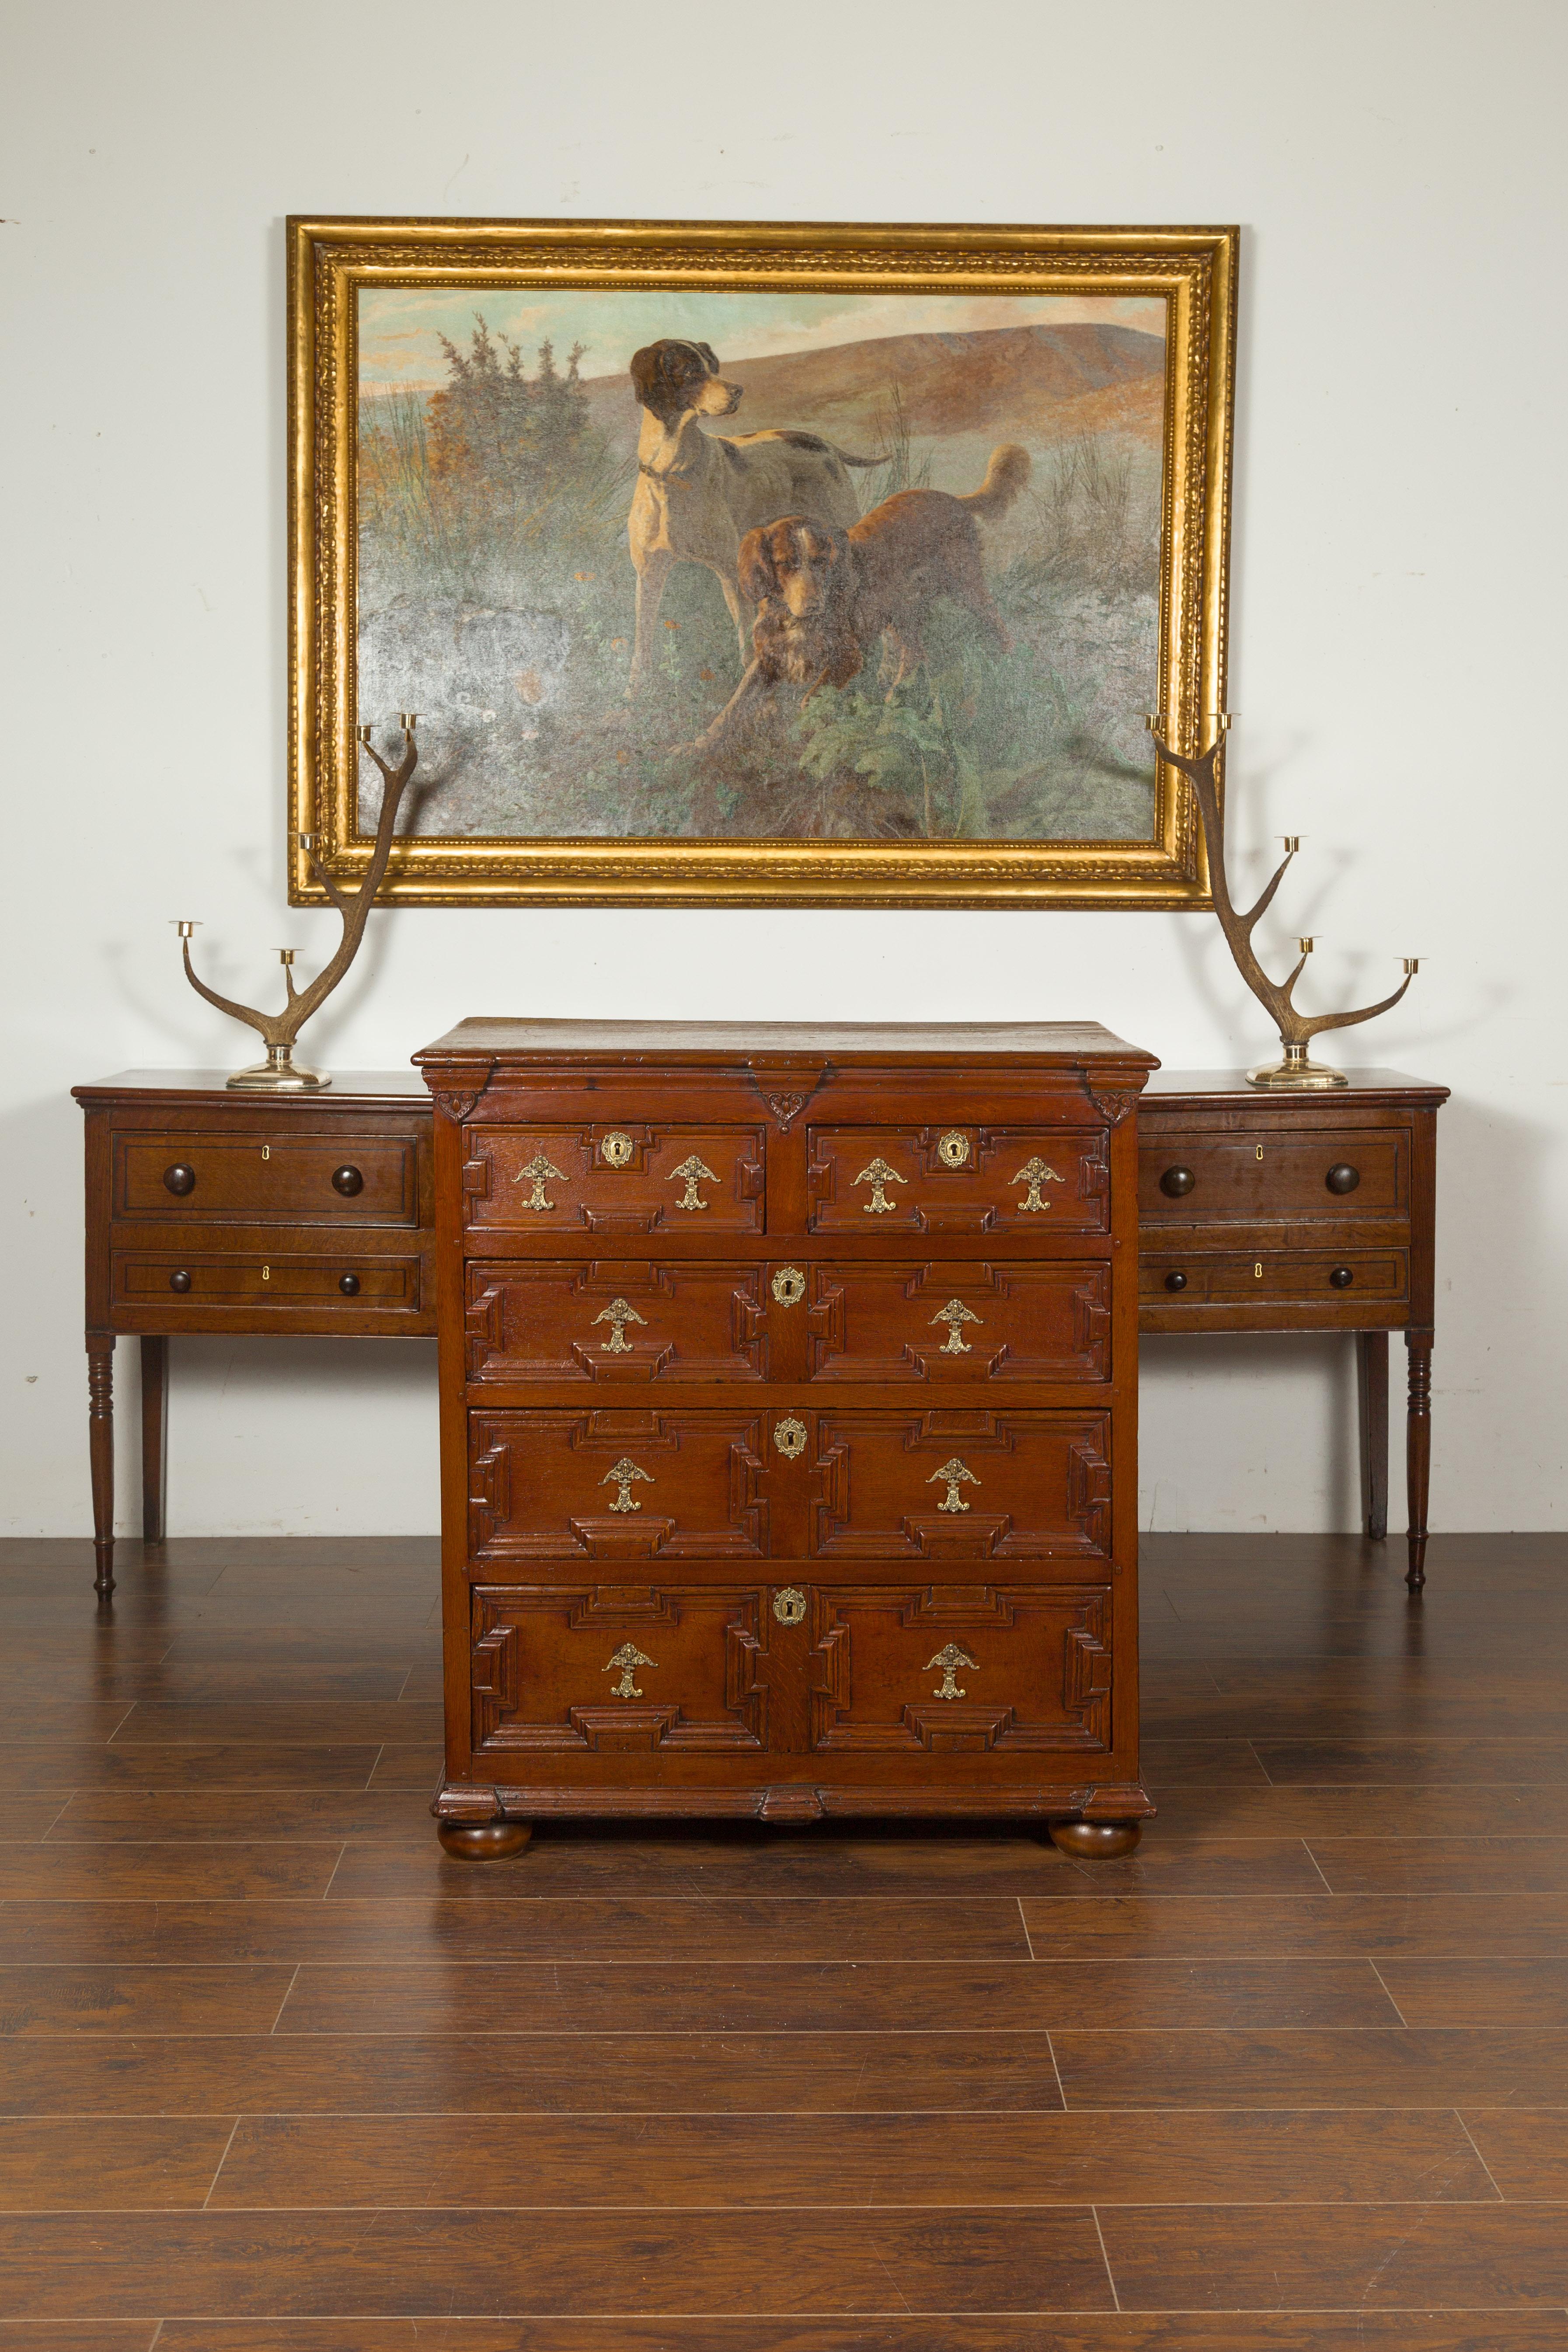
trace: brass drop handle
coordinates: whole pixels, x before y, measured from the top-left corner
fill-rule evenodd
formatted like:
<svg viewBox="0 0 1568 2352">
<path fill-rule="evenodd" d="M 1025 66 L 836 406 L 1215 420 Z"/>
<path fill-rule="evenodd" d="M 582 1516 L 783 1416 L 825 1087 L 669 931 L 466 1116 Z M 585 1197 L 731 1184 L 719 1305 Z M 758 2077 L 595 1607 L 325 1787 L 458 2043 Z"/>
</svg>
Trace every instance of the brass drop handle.
<svg viewBox="0 0 1568 2352">
<path fill-rule="evenodd" d="M 1359 1170 L 1352 1165 L 1342 1162 L 1331 1166 L 1326 1174 L 1325 1182 L 1328 1190 L 1337 1195 L 1345 1195 L 1354 1191 L 1361 1181 Z"/>
<path fill-rule="evenodd" d="M 174 1163 L 164 1171 L 163 1180 L 165 1189 L 177 1197 L 186 1196 L 195 1190 L 196 1181 L 195 1171 L 186 1163 Z"/>
<path fill-rule="evenodd" d="M 334 1189 L 344 1197 L 356 1196 L 363 1188 L 363 1178 L 361 1171 L 352 1164 L 343 1164 L 331 1172 L 331 1181 Z"/>
<path fill-rule="evenodd" d="M 192 1286 L 192 1276 L 187 1270 L 180 1269 L 170 1272 L 169 1286 L 173 1291 L 182 1294 L 188 1293 Z"/>
<path fill-rule="evenodd" d="M 1174 1268 L 1164 1276 L 1164 1286 L 1168 1291 L 1176 1292 L 1184 1291 L 1188 1286 L 1188 1277 L 1185 1272 Z"/>
<path fill-rule="evenodd" d="M 1159 1181 L 1161 1189 L 1168 1197 L 1180 1198 L 1190 1193 L 1194 1188 L 1196 1180 L 1194 1171 L 1186 1166 L 1178 1164 L 1165 1169 Z"/>
<path fill-rule="evenodd" d="M 1330 1285 L 1339 1290 L 1346 1289 L 1352 1285 L 1354 1277 L 1352 1267 L 1340 1265 L 1331 1270 L 1328 1278 Z"/>
<path fill-rule="evenodd" d="M 358 1296 L 361 1289 L 360 1278 L 353 1271 L 341 1276 L 338 1286 L 341 1293 L 350 1297 Z"/>
</svg>

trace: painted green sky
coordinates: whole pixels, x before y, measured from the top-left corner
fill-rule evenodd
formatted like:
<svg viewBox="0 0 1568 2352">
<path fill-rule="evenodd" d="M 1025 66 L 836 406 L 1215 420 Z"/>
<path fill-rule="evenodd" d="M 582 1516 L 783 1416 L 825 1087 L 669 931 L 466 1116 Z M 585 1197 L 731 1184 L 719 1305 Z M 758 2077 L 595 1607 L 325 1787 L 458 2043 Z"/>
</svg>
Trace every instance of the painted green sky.
<svg viewBox="0 0 1568 2352">
<path fill-rule="evenodd" d="M 673 292 L 661 290 L 465 289 L 367 289 L 359 294 L 360 384 L 366 394 L 394 388 L 433 389 L 446 380 L 438 334 L 465 345 L 480 310 L 494 334 L 521 344 L 528 358 L 547 336 L 562 360 L 575 341 L 587 346 L 581 371 L 585 377 L 624 373 L 635 350 L 664 335 L 709 341 L 723 362 L 900 334 L 971 332 L 1035 324 L 1063 325 L 1092 320 L 1164 337 L 1166 307 L 1161 299 L 1068 295 L 1020 296 Z"/>
</svg>

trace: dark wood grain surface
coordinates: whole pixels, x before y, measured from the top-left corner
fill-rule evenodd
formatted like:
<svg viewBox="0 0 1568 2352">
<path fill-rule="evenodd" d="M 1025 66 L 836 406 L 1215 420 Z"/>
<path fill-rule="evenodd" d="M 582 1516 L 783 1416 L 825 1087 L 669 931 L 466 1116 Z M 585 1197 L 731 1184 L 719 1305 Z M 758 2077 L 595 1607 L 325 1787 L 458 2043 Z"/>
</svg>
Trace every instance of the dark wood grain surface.
<svg viewBox="0 0 1568 2352">
<path fill-rule="evenodd" d="M 434 1543 L 176 1543 L 130 1558 L 114 1610 L 83 1621 L 78 1543 L 0 1546 L 0 2352 L 1557 2352 L 1568 2330 L 1568 1539 L 1434 1538 L 1434 1582 L 1415 1610 L 1380 1547 L 1350 1538 L 1152 1538 L 1144 1559 L 1145 1771 L 1160 1811 L 1135 1857 L 1082 1865 L 1007 1828 L 542 1823 L 527 1858 L 473 1870 L 430 1842 L 437 1573 Z"/>
</svg>

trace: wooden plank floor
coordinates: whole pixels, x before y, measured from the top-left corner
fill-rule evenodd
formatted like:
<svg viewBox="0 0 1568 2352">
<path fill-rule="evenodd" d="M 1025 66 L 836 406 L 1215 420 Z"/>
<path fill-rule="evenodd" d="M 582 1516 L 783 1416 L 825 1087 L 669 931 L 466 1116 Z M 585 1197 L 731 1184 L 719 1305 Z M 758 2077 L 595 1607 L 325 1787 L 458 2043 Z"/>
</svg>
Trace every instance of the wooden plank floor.
<svg viewBox="0 0 1568 2352">
<path fill-rule="evenodd" d="M 1434 1538 L 1425 1601 L 1406 1601 L 1401 1544 L 1193 1537 L 1148 1539 L 1144 1563 L 1147 1772 L 1161 1814 L 1129 1863 L 1077 1865 L 1019 1833 L 546 1828 L 521 1861 L 474 1868 L 441 1857 L 426 1810 L 439 1732 L 435 1545 L 419 1542 L 171 1542 L 160 1564 L 124 1545 L 112 1622 L 97 1618 L 85 1545 L 0 1544 L 0 2350 L 7 2352 L 877 2352 L 1500 2351 L 1568 2346 L 1568 1538 Z"/>
</svg>

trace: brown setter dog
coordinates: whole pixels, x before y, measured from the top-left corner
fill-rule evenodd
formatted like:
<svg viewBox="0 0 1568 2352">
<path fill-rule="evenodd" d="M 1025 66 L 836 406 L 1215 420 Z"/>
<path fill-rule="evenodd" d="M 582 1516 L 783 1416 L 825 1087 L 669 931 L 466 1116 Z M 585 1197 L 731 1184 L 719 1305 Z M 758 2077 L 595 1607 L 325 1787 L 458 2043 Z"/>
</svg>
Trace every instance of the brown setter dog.
<svg viewBox="0 0 1568 2352">
<path fill-rule="evenodd" d="M 925 659 L 922 628 L 934 598 L 946 594 L 969 608 L 1005 653 L 1012 642 L 984 580 L 977 520 L 994 520 L 1007 511 L 1028 480 L 1032 461 L 1024 447 L 1005 444 L 993 451 L 981 489 L 963 497 L 927 488 L 896 493 L 845 531 L 795 515 L 750 530 L 741 543 L 738 569 L 741 592 L 758 607 L 752 633 L 753 658 L 731 700 L 701 740 L 703 749 L 716 748 L 771 688 L 784 681 L 806 687 L 807 698 L 825 683 L 839 688 L 858 677 L 886 638 L 892 658 L 889 698 Z"/>
</svg>

